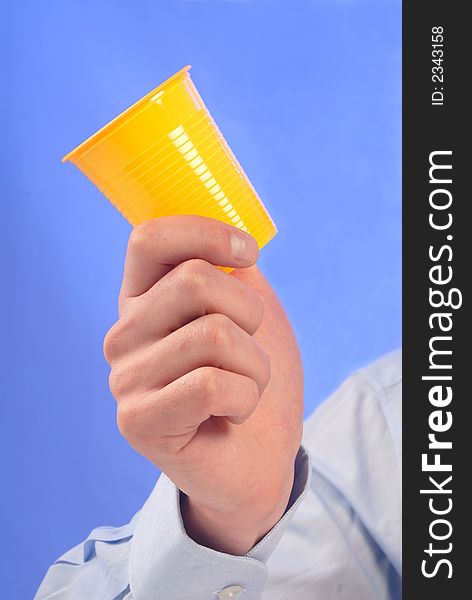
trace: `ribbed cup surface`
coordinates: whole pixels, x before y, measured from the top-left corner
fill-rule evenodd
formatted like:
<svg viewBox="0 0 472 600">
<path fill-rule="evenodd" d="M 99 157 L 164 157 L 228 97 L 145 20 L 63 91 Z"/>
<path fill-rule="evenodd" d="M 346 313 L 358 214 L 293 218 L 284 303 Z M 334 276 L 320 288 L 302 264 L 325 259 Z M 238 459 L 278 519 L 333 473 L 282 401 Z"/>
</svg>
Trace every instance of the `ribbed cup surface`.
<svg viewBox="0 0 472 600">
<path fill-rule="evenodd" d="M 219 219 L 250 233 L 262 248 L 276 233 L 276 228 L 267 211 L 209 113 L 191 80 L 187 67 L 148 94 L 65 157 L 78 167 L 104 194 L 133 226 L 159 216 L 182 214 L 196 214 Z"/>
</svg>

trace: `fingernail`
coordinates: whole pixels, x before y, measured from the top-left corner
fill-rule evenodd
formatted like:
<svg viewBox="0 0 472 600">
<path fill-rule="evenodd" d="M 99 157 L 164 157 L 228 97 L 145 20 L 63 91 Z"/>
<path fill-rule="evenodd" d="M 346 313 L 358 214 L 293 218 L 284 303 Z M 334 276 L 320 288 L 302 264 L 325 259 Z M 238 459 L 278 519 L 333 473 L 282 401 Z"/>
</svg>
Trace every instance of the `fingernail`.
<svg viewBox="0 0 472 600">
<path fill-rule="evenodd" d="M 252 264 L 257 257 L 258 250 L 256 241 L 248 235 L 231 234 L 231 245 L 232 253 L 235 259 L 243 263 Z"/>
</svg>

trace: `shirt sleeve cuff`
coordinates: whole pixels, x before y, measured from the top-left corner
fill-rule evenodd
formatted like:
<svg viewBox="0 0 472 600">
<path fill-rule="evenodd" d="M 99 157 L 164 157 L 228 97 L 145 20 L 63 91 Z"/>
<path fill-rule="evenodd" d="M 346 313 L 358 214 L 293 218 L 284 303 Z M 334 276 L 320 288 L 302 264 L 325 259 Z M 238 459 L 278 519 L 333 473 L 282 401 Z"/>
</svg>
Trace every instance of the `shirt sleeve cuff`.
<svg viewBox="0 0 472 600">
<path fill-rule="evenodd" d="M 295 460 L 295 478 L 288 507 L 284 515 L 266 536 L 244 556 L 236 556 L 216 551 L 198 544 L 186 534 L 180 510 L 180 491 L 163 473 L 140 513 L 132 541 L 130 560 L 130 587 L 135 600 L 189 600 L 205 600 L 231 598 L 246 600 L 259 600 L 267 577 L 266 562 L 282 536 L 292 516 L 305 495 L 308 488 L 311 470 L 309 456 L 301 446 Z"/>
</svg>

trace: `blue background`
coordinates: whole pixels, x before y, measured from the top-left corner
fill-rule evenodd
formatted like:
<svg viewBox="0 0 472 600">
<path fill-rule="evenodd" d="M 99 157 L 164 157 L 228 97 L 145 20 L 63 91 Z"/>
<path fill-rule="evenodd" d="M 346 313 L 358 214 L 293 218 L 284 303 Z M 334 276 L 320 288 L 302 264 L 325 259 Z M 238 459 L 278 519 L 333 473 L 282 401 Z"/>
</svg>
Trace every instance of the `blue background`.
<svg viewBox="0 0 472 600">
<path fill-rule="evenodd" d="M 273 215 L 281 233 L 263 252 L 260 263 L 284 302 L 297 333 L 305 362 L 307 413 L 357 367 L 400 344 L 401 160 L 401 3 L 396 1 L 239 1 L 201 2 L 50 0 L 46 2 L 3 2 L 0 50 L 4 64 L 0 108 L 4 120 L 0 147 L 2 170 L 1 221 L 2 291 L 0 295 L 1 357 L 0 452 L 3 491 L 0 500 L 0 596 L 9 600 L 31 598 L 49 563 L 84 538 L 95 525 L 124 523 L 141 506 L 156 478 L 156 470 L 127 446 L 115 427 L 115 406 L 107 386 L 108 368 L 102 356 L 102 338 L 116 318 L 116 305 L 129 226 L 77 169 L 59 162 L 64 154 L 116 114 L 187 63 L 193 64 L 192 76 L 217 122 Z"/>
</svg>

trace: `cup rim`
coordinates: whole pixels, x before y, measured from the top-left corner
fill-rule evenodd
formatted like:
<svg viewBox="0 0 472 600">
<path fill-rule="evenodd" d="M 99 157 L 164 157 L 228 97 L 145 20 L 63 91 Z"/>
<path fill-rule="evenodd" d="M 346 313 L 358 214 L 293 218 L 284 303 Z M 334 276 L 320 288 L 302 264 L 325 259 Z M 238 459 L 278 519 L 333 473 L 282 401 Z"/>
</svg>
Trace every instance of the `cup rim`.
<svg viewBox="0 0 472 600">
<path fill-rule="evenodd" d="M 187 65 L 174 74 L 149 92 L 108 122 L 62 158 L 60 162 L 64 163 L 69 160 L 74 156 L 93 146 L 103 140 L 108 134 L 113 129 L 122 122 L 126 121 L 131 115 L 135 113 L 151 98 L 158 93 L 166 89 L 175 82 L 175 80 L 181 77 L 190 70 L 191 65 Z"/>
</svg>

